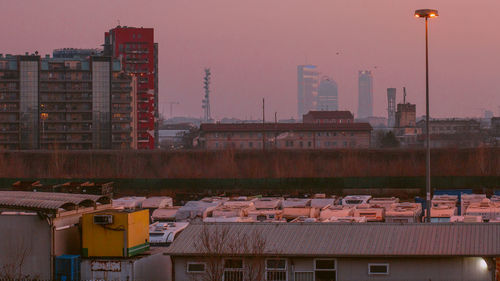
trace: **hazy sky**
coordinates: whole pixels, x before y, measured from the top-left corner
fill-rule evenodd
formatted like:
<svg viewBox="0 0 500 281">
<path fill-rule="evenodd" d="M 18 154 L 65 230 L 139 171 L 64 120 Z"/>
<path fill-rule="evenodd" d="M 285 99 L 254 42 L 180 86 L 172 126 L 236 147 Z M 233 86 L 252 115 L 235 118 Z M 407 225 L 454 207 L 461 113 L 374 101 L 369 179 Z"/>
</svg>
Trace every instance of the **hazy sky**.
<svg viewBox="0 0 500 281">
<path fill-rule="evenodd" d="M 466 0 L 160 0 L 156 1 L 100 0 L 71 1 L 63 0 L 0 0 L 0 53 L 20 54 L 37 50 L 42 54 L 51 53 L 52 49 L 64 47 L 95 47 L 102 44 L 104 32 L 117 25 L 155 27 L 155 39 L 159 44 L 159 71 L 161 111 L 170 116 L 166 102 L 173 101 L 181 103 L 174 107 L 174 115 L 202 116 L 201 104 L 203 68 L 210 65 L 213 75 L 212 113 L 214 117 L 257 118 L 261 116 L 261 99 L 266 98 L 266 115 L 270 117 L 277 111 L 280 119 L 296 117 L 297 105 L 296 65 L 306 63 L 318 65 L 323 74 L 333 77 L 338 83 L 340 108 L 357 112 L 357 70 L 370 69 L 374 74 L 374 115 L 386 116 L 386 87 L 398 87 L 398 101 L 402 99 L 402 87 L 406 85 L 409 101 L 417 104 L 417 115 L 423 114 L 425 98 L 424 47 L 424 22 L 412 17 L 414 10 L 420 8 L 437 8 L 441 17 L 432 20 L 430 35 L 431 114 L 436 117 L 453 116 L 478 116 L 486 108 L 498 115 L 500 103 L 500 15 L 500 0 Z"/>
</svg>

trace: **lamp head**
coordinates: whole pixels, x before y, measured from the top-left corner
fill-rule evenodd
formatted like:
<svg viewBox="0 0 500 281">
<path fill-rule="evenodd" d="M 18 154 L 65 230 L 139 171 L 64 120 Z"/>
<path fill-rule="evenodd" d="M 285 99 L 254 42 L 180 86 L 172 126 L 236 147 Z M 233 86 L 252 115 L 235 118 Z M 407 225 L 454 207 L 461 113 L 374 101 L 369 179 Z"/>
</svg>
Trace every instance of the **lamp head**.
<svg viewBox="0 0 500 281">
<path fill-rule="evenodd" d="M 439 16 L 438 11 L 434 9 L 420 9 L 415 11 L 414 16 L 417 18 L 434 18 Z"/>
</svg>

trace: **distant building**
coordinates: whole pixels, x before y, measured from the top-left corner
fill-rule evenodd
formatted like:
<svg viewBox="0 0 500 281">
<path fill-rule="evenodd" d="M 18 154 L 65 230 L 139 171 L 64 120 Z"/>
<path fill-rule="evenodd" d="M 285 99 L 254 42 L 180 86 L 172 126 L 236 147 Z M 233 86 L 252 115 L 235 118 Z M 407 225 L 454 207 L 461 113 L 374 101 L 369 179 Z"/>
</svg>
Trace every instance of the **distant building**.
<svg viewBox="0 0 500 281">
<path fill-rule="evenodd" d="M 431 143 L 431 147 L 435 148 L 444 147 L 476 147 L 484 145 L 485 137 L 480 127 L 480 122 L 472 119 L 458 119 L 454 118 L 452 119 L 431 119 L 429 122 L 429 131 Z M 423 146 L 425 143 L 425 132 L 426 120 L 421 120 L 417 122 L 416 127 L 421 129 L 422 133 L 418 136 L 418 140 Z"/>
<path fill-rule="evenodd" d="M 326 124 L 328 123 L 339 124 L 354 123 L 354 118 L 353 114 L 349 111 L 309 111 L 308 113 L 303 115 L 303 123 L 309 123 Z"/>
<path fill-rule="evenodd" d="M 328 123 L 324 124 L 304 123 L 266 123 L 264 124 L 202 124 L 200 128 L 200 146 L 206 149 L 212 150 L 217 149 L 263 149 L 263 142 L 266 148 L 291 149 L 328 149 L 351 148 L 369 148 L 372 128 L 368 123 Z"/>
<path fill-rule="evenodd" d="M 138 92 L 136 104 L 137 110 L 136 116 L 137 120 L 137 138 L 138 142 L 137 147 L 140 149 L 153 149 L 158 147 L 158 127 L 159 113 L 158 108 L 159 104 L 158 93 L 158 44 L 154 42 L 154 28 L 139 28 L 122 26 L 118 26 L 105 33 L 104 51 L 104 55 L 121 59 L 124 71 L 138 78 Z"/>
<path fill-rule="evenodd" d="M 316 66 L 312 65 L 298 65 L 297 70 L 298 94 L 298 117 L 302 116 L 302 115 L 311 110 L 315 110 L 317 108 L 318 86 L 318 79 L 319 73 Z"/>
<path fill-rule="evenodd" d="M 405 103 L 403 104 L 398 104 L 397 106 L 395 127 L 398 128 L 411 127 L 415 127 L 416 125 L 416 104 Z"/>
<path fill-rule="evenodd" d="M 322 111 L 333 111 L 338 110 L 338 87 L 336 82 L 332 79 L 326 76 L 323 76 L 319 84 L 317 102 L 316 109 Z"/>
<path fill-rule="evenodd" d="M 387 88 L 387 97 L 388 105 L 387 109 L 388 115 L 388 127 L 394 127 L 396 122 L 395 120 L 396 118 L 396 88 Z"/>
<path fill-rule="evenodd" d="M 382 117 L 370 116 L 371 117 L 361 118 L 356 118 L 355 121 L 358 122 L 365 122 L 369 123 L 372 127 L 377 128 L 387 128 L 388 121 L 386 117 Z"/>
<path fill-rule="evenodd" d="M 192 223 L 185 229 L 165 252 L 172 258 L 173 280 L 203 280 L 207 276 L 216 272 L 222 276 L 221 280 L 244 280 L 241 276 L 247 276 L 251 273 L 261 275 L 252 280 L 336 280 L 352 281 L 365 280 L 453 280 L 458 281 L 481 280 L 494 280 L 497 263 L 496 259 L 500 254 L 500 223 L 478 223 L 434 224 L 400 223 L 387 224 L 375 223 L 306 223 L 214 223 L 208 224 Z M 198 246 L 192 241 L 199 241 L 205 237 L 205 247 Z M 216 247 L 222 243 L 228 247 Z"/>
<path fill-rule="evenodd" d="M 357 118 L 364 118 L 373 116 L 373 77 L 371 71 L 364 70 L 358 72 L 358 111 Z"/>
<path fill-rule="evenodd" d="M 63 48 L 61 49 L 57 49 L 53 50 L 53 58 L 75 58 L 86 59 L 92 56 L 97 56 L 102 55 L 103 50 L 99 49 L 90 49 L 68 48 Z"/>
<path fill-rule="evenodd" d="M 120 61 L 108 57 L 100 56 L 65 58 L 53 58 L 34 55 L 0 57 L 0 149 L 114 149 L 133 148 L 134 139 L 132 135 L 135 128 L 132 116 L 135 107 L 133 103 L 137 82 L 136 78 L 127 75 L 122 71 Z"/>
</svg>

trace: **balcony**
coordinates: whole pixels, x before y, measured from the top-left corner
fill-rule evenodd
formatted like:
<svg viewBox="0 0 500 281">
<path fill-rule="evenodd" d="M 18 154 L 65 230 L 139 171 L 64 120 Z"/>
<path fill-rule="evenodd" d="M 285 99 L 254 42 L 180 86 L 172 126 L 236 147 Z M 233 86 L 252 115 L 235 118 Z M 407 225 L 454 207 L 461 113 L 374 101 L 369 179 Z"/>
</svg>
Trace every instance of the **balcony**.
<svg viewBox="0 0 500 281">
<path fill-rule="evenodd" d="M 149 53 L 149 49 L 137 49 L 125 48 L 125 53 L 138 54 L 145 54 Z"/>
<path fill-rule="evenodd" d="M 115 117 L 113 118 L 112 119 L 112 123 L 128 123 L 132 122 L 132 118 L 130 117 Z"/>
<path fill-rule="evenodd" d="M 131 103 L 132 101 L 132 97 L 112 97 L 112 103 Z"/>
<path fill-rule="evenodd" d="M 111 111 L 114 113 L 128 113 L 132 111 L 132 107 L 117 107 L 119 108 L 113 107 Z"/>
<path fill-rule="evenodd" d="M 114 86 L 116 87 L 112 87 L 111 90 L 113 92 L 121 92 L 130 93 L 132 91 L 132 87 L 130 86 L 119 86 L 121 87 Z"/>
</svg>

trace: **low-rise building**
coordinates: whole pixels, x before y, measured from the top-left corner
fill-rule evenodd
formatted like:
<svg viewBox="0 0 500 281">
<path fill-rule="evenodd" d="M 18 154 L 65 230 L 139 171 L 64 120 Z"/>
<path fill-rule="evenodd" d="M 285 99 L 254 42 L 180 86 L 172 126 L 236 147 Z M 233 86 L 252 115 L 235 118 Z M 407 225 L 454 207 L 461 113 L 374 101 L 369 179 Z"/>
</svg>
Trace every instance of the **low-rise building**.
<svg viewBox="0 0 500 281">
<path fill-rule="evenodd" d="M 263 143 L 266 148 L 291 149 L 329 149 L 352 148 L 366 148 L 370 147 L 371 135 L 372 127 L 367 123 L 324 123 L 320 124 L 312 123 L 271 123 L 257 124 L 242 123 L 240 124 L 201 124 L 199 142 L 201 147 L 211 150 L 220 149 L 263 149 Z"/>
<path fill-rule="evenodd" d="M 308 113 L 303 115 L 303 123 L 307 123 L 326 124 L 330 123 L 335 124 L 339 124 L 354 123 L 354 118 L 353 114 L 349 111 L 309 111 Z"/>
<path fill-rule="evenodd" d="M 429 122 L 429 131 L 431 142 L 431 148 L 450 147 L 477 147 L 484 144 L 485 137 L 481 129 L 481 124 L 477 120 L 471 119 L 460 119 L 455 118 L 451 119 L 431 119 Z M 425 132 L 426 120 L 421 120 L 417 122 L 417 127 L 421 129 L 422 133 L 418 138 L 419 144 L 424 145 L 426 137 L 425 138 L 426 130 Z"/>
<path fill-rule="evenodd" d="M 399 224 L 361 223 L 357 224 L 321 223 L 216 223 L 212 224 L 192 224 L 185 229 L 167 250 L 166 254 L 172 258 L 173 280 L 201 280 L 217 271 L 219 275 L 218 280 L 244 280 L 244 276 L 252 275 L 254 280 L 339 280 L 348 281 L 371 280 L 405 280 L 412 281 L 431 280 L 478 281 L 494 280 L 496 265 L 496 258 L 500 257 L 500 224 L 461 223 L 457 224 Z M 208 241 L 205 246 L 192 242 L 201 240 Z M 213 249 L 211 244 L 223 245 Z"/>
<path fill-rule="evenodd" d="M 0 279 L 56 280 L 55 262 L 56 256 L 67 255 L 80 255 L 82 251 L 82 240 L 80 230 L 80 222 L 82 215 L 106 209 L 111 207 L 110 198 L 106 196 L 79 194 L 40 192 L 0 191 L 0 241 L 0 247 L 2 254 L 0 254 Z"/>
</svg>

